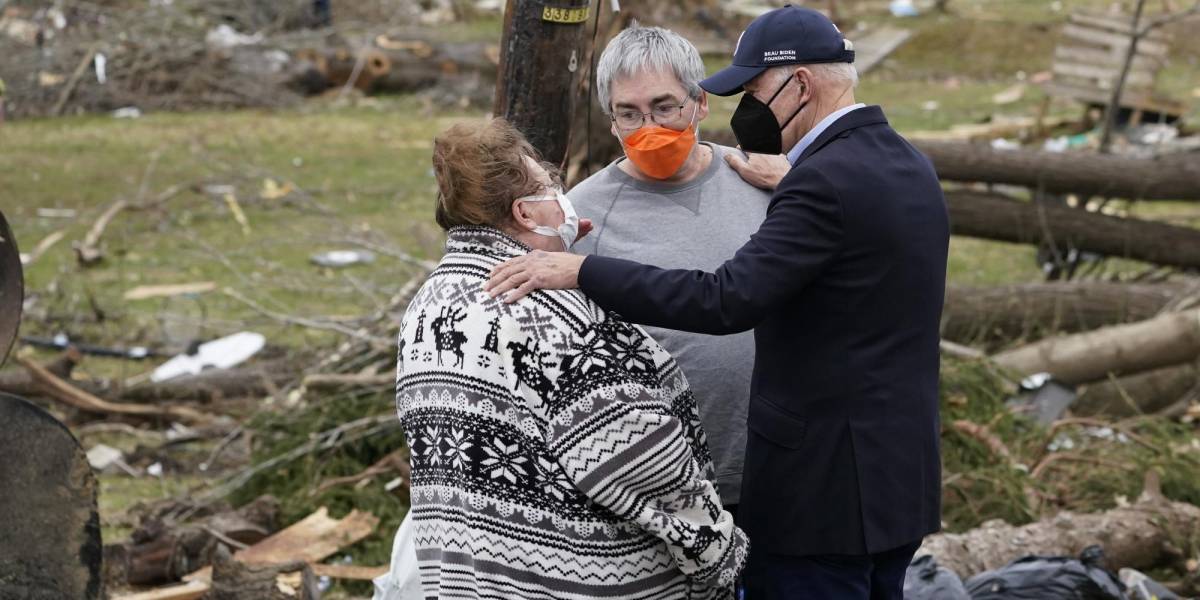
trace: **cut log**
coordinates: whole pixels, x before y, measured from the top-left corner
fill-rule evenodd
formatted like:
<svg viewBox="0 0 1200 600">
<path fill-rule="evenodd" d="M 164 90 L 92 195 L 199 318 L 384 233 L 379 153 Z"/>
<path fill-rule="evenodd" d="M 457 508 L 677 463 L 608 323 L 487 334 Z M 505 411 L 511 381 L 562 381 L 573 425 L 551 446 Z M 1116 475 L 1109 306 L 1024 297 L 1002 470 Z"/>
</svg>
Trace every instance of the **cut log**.
<svg viewBox="0 0 1200 600">
<path fill-rule="evenodd" d="M 1106 379 L 1110 373 L 1116 376 L 1132 374 L 1193 361 L 1200 353 L 1200 309 L 1192 309 L 1182 312 L 1172 313 L 1135 323 L 1113 326 L 1090 332 L 1049 339 L 994 355 L 993 360 L 1000 366 L 1024 375 L 1046 372 L 1067 384 L 1082 384 Z"/>
<path fill-rule="evenodd" d="M 1086 386 L 1070 408 L 1072 414 L 1080 416 L 1101 416 L 1120 418 L 1143 414 L 1153 414 L 1169 407 L 1200 385 L 1200 370 L 1191 364 L 1168 367 L 1118 379 L 1100 381 Z"/>
<path fill-rule="evenodd" d="M 1133 259 L 1160 265 L 1188 268 L 1200 268 L 1200 229 L 1088 212 L 1063 205 L 1043 202 L 1023 202 L 998 194 L 961 190 L 947 190 L 946 195 L 953 234 L 1017 243 L 1052 246 L 1065 256 L 1068 248 L 1097 253 L 1107 256 Z M 1194 176 L 1200 178 L 1200 171 Z"/>
<path fill-rule="evenodd" d="M 1051 334 L 1087 331 L 1110 325 L 1145 320 L 1156 316 L 1182 291 L 1183 287 L 1167 284 L 1125 284 L 1098 282 L 1049 282 L 1016 285 L 979 287 L 951 285 L 947 287 L 942 319 L 942 337 L 953 342 L 994 348 L 998 345 L 1019 340 L 1033 341 Z"/>
<path fill-rule="evenodd" d="M 1200 529 L 1200 507 L 1185 503 L 1168 501 L 1149 487 L 1135 504 L 1096 514 L 1061 513 L 1048 519 L 1017 527 L 998 520 L 986 522 L 980 527 L 961 534 L 938 534 L 926 538 L 917 555 L 933 555 L 939 564 L 952 570 L 965 579 L 976 574 L 1001 567 L 1013 560 L 1028 555 L 1075 556 L 1088 546 L 1098 544 L 1103 547 L 1108 567 L 1114 571 L 1124 567 L 1143 570 L 1169 563 L 1178 557 L 1172 551 L 1174 539 L 1182 532 L 1193 532 Z"/>
<path fill-rule="evenodd" d="M 218 546 L 222 543 L 235 549 L 241 549 L 261 541 L 275 530 L 279 503 L 272 496 L 263 496 L 237 510 L 223 511 L 212 515 L 200 522 L 173 526 L 154 516 L 144 519 L 126 542 L 106 546 L 106 568 L 111 570 L 110 583 L 126 583 L 138 586 L 166 584 L 179 581 L 183 576 L 195 570 L 197 565 L 209 564 Z"/>
<path fill-rule="evenodd" d="M 987 145 L 945 141 L 915 140 L 914 145 L 931 159 L 940 178 L 951 181 L 998 183 L 1018 185 L 1053 193 L 1067 193 L 1149 200 L 1200 200 L 1200 155 L 1182 155 L 1147 159 L 1080 153 L 1055 153 L 1033 150 L 996 150 Z"/>
<path fill-rule="evenodd" d="M 0 437 L 0 533 L 0 599 L 62 598 L 96 600 L 106 597 L 101 572 L 102 553 L 100 519 L 97 509 L 97 482 L 81 446 L 64 425 L 40 408 L 22 399 L 0 394 L 0 417 L 4 430 Z"/>
<path fill-rule="evenodd" d="M 247 565 L 275 565 L 297 563 L 315 563 L 364 538 L 372 533 L 378 523 L 378 518 L 369 513 L 353 511 L 340 520 L 330 518 L 324 506 L 304 519 L 250 547 L 239 550 L 233 555 L 234 559 Z M 205 567 L 186 576 L 184 583 L 144 592 L 113 596 L 116 600 L 191 600 L 201 597 L 213 587 L 213 567 Z"/>
<path fill-rule="evenodd" d="M 302 561 L 295 561 L 278 565 L 264 566 L 247 565 L 233 558 L 224 548 L 218 550 L 214 558 L 211 589 L 205 599 L 210 600 L 319 600 L 320 596 L 316 577 L 310 567 Z M 299 577 L 287 577 L 294 572 Z"/>
</svg>

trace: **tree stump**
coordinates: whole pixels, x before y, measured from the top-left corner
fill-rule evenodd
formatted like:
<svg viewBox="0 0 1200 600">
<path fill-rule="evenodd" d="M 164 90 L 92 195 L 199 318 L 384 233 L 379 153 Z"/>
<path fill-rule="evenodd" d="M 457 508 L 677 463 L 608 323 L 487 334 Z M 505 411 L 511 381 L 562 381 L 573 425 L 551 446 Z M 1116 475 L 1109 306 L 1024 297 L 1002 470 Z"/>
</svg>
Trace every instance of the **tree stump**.
<svg viewBox="0 0 1200 600">
<path fill-rule="evenodd" d="M 67 428 L 44 410 L 18 397 L 0 394 L 0 478 L 0 576 L 0 598 L 19 598 L 31 600 L 54 600 L 65 598 L 90 600 L 103 598 L 102 549 L 97 502 L 97 484 L 82 448 Z"/>
</svg>

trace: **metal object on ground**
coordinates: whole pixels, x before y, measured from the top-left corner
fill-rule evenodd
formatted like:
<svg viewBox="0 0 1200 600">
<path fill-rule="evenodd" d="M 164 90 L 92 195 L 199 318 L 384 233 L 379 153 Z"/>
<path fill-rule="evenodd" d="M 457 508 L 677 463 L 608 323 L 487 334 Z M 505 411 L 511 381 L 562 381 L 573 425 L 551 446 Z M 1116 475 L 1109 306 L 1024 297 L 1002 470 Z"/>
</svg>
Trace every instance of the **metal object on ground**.
<svg viewBox="0 0 1200 600">
<path fill-rule="evenodd" d="M 0 598 L 61 598 L 96 600 L 103 598 L 101 531 L 97 509 L 97 485 L 83 449 L 65 426 L 41 408 L 15 396 L 0 394 L 0 458 L 0 528 Z"/>
<path fill-rule="evenodd" d="M 23 271 L 15 238 L 2 212 L 0 212 L 0 365 L 3 363 L 17 335 L 24 301 Z"/>
</svg>

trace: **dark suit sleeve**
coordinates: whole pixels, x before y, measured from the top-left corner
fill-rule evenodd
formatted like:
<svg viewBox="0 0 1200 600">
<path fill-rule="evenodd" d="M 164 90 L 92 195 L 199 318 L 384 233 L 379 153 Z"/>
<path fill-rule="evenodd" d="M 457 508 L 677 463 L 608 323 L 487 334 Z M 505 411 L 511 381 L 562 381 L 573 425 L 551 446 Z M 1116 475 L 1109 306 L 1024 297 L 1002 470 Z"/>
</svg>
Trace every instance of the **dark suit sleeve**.
<svg viewBox="0 0 1200 600">
<path fill-rule="evenodd" d="M 767 216 L 760 228 L 735 256 L 712 273 L 696 270 L 666 270 L 625 260 L 595 256 L 586 257 L 579 274 L 579 284 L 583 291 L 600 306 L 636 323 L 707 334 L 731 334 L 751 329 L 816 277 L 841 248 L 844 236 L 841 206 L 836 191 L 826 178 L 814 170 L 797 168 L 784 178 L 772 199 Z M 724 198 L 724 202 L 737 202 L 738 198 Z"/>
</svg>

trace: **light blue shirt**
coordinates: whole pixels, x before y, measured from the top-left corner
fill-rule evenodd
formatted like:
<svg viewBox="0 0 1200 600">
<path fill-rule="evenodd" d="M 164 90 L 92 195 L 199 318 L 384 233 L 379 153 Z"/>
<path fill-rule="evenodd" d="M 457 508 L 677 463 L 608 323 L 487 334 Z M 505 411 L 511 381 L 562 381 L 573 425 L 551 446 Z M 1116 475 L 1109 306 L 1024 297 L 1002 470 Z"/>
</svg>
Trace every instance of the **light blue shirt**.
<svg viewBox="0 0 1200 600">
<path fill-rule="evenodd" d="M 787 153 L 787 157 L 790 163 L 794 165 L 807 148 L 815 141 L 818 136 L 837 120 L 851 111 L 867 106 L 863 103 L 857 103 L 838 110 L 830 114 L 819 122 Z"/>
</svg>

